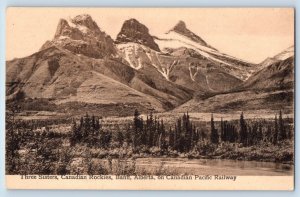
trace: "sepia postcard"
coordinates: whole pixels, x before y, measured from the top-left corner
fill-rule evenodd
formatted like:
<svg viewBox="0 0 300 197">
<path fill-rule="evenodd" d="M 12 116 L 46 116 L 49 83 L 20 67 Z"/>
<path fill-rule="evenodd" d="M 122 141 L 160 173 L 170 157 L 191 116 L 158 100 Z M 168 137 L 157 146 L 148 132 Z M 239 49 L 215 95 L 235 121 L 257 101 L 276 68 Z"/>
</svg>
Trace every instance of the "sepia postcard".
<svg viewBox="0 0 300 197">
<path fill-rule="evenodd" d="M 294 84 L 295 80 L 294 29 L 294 8 L 117 8 L 9 7 L 6 11 L 6 147 L 5 155 L 6 183 L 7 189 L 88 189 L 111 190 L 294 190 Z"/>
</svg>

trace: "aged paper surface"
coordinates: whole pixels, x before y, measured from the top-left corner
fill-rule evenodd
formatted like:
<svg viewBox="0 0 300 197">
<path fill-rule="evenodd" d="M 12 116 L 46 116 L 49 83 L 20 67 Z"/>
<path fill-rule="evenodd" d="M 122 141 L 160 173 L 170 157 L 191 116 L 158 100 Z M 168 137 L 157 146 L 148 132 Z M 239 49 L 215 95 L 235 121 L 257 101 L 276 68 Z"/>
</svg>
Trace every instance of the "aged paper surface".
<svg viewBox="0 0 300 197">
<path fill-rule="evenodd" d="M 193 177 L 193 180 L 169 180 L 166 178 L 163 180 L 158 180 L 157 176 L 154 180 L 134 180 L 134 176 L 131 180 L 115 180 L 115 175 L 112 177 L 114 180 L 96 180 L 92 179 L 84 180 L 61 180 L 59 176 L 59 180 L 48 180 L 44 179 L 36 180 L 21 180 L 19 175 L 7 175 L 7 185 L 9 189 L 94 189 L 117 190 L 293 190 L 294 180 L 292 176 L 238 176 L 236 181 L 223 180 L 223 181 L 213 179 L 207 181 L 195 180 Z"/>
<path fill-rule="evenodd" d="M 131 190 L 294 190 L 294 9 L 290 8 L 25 8 L 11 7 L 7 9 L 6 68 L 6 181 L 7 189 L 88 189 Z"/>
</svg>

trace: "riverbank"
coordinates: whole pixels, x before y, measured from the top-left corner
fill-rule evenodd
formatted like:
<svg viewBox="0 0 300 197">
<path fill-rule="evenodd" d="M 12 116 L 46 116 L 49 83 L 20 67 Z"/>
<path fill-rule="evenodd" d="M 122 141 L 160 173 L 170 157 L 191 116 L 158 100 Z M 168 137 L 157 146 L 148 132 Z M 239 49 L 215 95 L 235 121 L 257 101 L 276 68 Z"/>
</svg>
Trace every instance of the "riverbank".
<svg viewBox="0 0 300 197">
<path fill-rule="evenodd" d="M 141 158 L 176 158 L 199 159 L 223 159 L 243 161 L 273 162 L 277 163 L 290 164 L 294 164 L 294 148 L 293 144 L 289 141 L 284 141 L 276 145 L 264 143 L 252 146 L 244 147 L 240 144 L 232 143 L 225 143 L 217 145 L 210 144 L 199 146 L 198 148 L 186 153 L 182 153 L 172 150 L 165 149 L 165 150 L 160 149 L 157 147 L 153 147 L 149 148 L 144 146 L 137 148 L 135 150 L 130 147 L 116 147 L 112 149 L 101 149 L 93 148 L 90 150 L 92 158 L 97 158 L 101 159 L 108 158 L 114 159 L 121 158 L 134 158 L 132 159 Z M 77 146 L 76 151 L 78 155 L 82 151 L 80 151 Z"/>
</svg>

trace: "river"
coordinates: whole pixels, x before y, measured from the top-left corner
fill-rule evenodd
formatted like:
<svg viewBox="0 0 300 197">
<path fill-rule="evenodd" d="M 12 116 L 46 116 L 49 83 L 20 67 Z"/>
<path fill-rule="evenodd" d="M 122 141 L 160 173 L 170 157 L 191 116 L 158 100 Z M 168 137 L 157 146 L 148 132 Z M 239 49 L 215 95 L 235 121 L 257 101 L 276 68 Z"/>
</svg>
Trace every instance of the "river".
<svg viewBox="0 0 300 197">
<path fill-rule="evenodd" d="M 283 164 L 271 162 L 245 161 L 230 160 L 216 159 L 196 159 L 174 158 L 138 158 L 136 161 L 136 168 L 145 172 L 158 171 L 163 174 L 168 173 L 174 174 L 203 175 L 225 175 L 264 176 L 292 176 L 294 172 L 294 166 L 289 164 Z"/>
</svg>

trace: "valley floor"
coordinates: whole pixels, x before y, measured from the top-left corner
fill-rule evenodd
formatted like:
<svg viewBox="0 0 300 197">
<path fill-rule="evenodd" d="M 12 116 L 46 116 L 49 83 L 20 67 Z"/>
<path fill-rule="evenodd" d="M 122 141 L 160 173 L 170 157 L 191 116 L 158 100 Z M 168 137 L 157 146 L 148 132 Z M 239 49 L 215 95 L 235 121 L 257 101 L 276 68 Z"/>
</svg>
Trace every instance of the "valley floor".
<svg viewBox="0 0 300 197">
<path fill-rule="evenodd" d="M 284 139 L 274 138 L 276 129 L 278 130 L 277 119 L 274 126 L 274 112 L 265 110 L 260 111 L 248 111 L 243 113 L 249 132 L 247 146 L 240 142 L 238 130 L 241 126 L 241 112 L 221 113 L 213 114 L 213 120 L 211 113 L 191 113 L 187 114 L 166 112 L 147 115 L 141 115 L 136 112 L 135 116 L 119 117 L 114 116 L 102 117 L 98 123 L 96 116 L 70 117 L 66 119 L 67 115 L 55 112 L 37 111 L 27 111 L 18 113 L 13 119 L 9 114 L 7 117 L 6 137 L 7 153 L 6 168 L 7 174 L 90 174 L 145 175 L 175 175 L 196 173 L 201 174 L 219 173 L 231 175 L 292 175 L 294 167 L 294 138 L 292 133 L 293 129 L 293 114 L 284 114 L 284 119 L 279 118 L 279 125 L 283 122 L 286 135 Z M 212 141 L 212 127 L 220 134 L 217 144 Z M 235 137 L 232 139 L 226 139 L 222 137 L 223 123 L 228 126 L 227 137 Z M 135 124 L 143 124 L 138 133 L 134 130 Z M 149 137 L 143 139 L 144 134 Z M 152 115 L 153 122 L 150 121 Z"/>
</svg>

